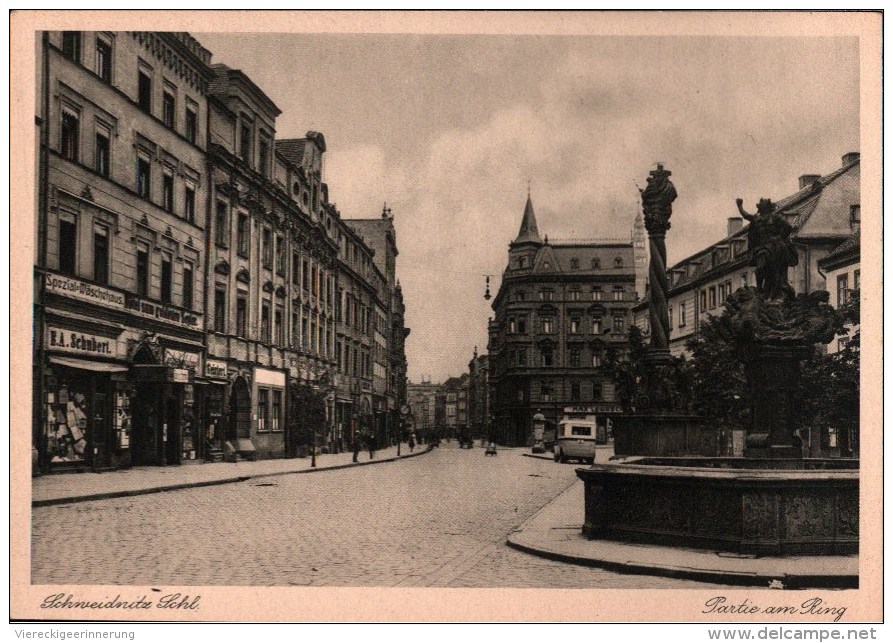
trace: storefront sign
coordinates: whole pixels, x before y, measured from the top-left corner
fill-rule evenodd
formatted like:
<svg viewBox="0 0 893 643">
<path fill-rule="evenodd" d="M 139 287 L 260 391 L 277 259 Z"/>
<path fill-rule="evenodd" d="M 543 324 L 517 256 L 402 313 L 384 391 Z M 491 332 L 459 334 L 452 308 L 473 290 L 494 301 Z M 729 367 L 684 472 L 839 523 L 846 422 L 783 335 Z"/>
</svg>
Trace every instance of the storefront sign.
<svg viewBox="0 0 893 643">
<path fill-rule="evenodd" d="M 191 383 L 193 380 L 192 375 L 193 371 L 186 369 L 177 368 L 161 365 L 134 365 L 131 369 L 131 377 L 134 382 L 158 382 Z"/>
<path fill-rule="evenodd" d="M 45 288 L 47 292 L 96 304 L 107 308 L 120 309 L 125 308 L 125 297 L 124 293 L 99 286 L 77 279 L 56 274 L 48 273 L 45 277 Z"/>
<path fill-rule="evenodd" d="M 590 414 L 622 413 L 622 407 L 618 405 L 604 404 L 599 405 L 579 406 L 566 407 L 563 409 L 565 414 L 580 414 L 585 415 Z"/>
<path fill-rule="evenodd" d="M 227 379 L 228 375 L 228 367 L 226 361 L 206 359 L 205 366 L 205 376 L 209 378 Z"/>
<path fill-rule="evenodd" d="M 172 324 L 188 328 L 200 328 L 202 315 L 168 305 L 147 301 L 131 294 L 96 285 L 85 281 L 57 274 L 47 273 L 45 277 L 45 288 L 47 292 L 91 303 L 108 309 L 127 310 L 142 317 L 156 319 Z"/>
<path fill-rule="evenodd" d="M 116 339 L 87 333 L 67 330 L 47 325 L 46 336 L 47 349 L 77 354 L 110 357 L 118 356 L 118 343 Z"/>
<path fill-rule="evenodd" d="M 168 348 L 164 348 L 164 364 L 172 367 L 187 369 L 195 371 L 199 371 L 200 361 L 200 355 L 197 353 L 175 350 Z"/>
<path fill-rule="evenodd" d="M 257 384 L 274 386 L 285 387 L 285 373 L 281 371 L 277 371 L 260 368 L 256 368 L 254 378 Z"/>
<path fill-rule="evenodd" d="M 167 305 L 144 300 L 131 294 L 127 294 L 125 298 L 125 308 L 143 317 L 152 318 L 168 323 L 189 328 L 196 328 L 200 327 L 201 315 Z"/>
</svg>

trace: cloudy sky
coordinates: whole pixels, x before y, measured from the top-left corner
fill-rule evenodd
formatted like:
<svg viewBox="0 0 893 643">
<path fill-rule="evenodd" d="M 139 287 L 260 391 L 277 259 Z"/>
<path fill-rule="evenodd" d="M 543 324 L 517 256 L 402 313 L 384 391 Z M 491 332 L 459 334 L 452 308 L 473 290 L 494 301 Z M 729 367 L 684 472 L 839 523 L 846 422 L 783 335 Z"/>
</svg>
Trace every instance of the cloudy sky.
<svg viewBox="0 0 893 643">
<path fill-rule="evenodd" d="M 436 382 L 465 371 L 473 350 L 486 351 L 486 321 L 493 313 L 484 297 L 484 275 L 491 274 L 494 295 L 507 258 L 507 245 L 517 233 L 529 184 L 540 230 L 552 239 L 628 236 L 637 210 L 637 189 L 657 160 L 671 170 L 678 193 L 667 243 L 670 263 L 683 258 L 724 235 L 727 217 L 735 215 L 734 198 L 741 196 L 751 210 L 759 197 L 780 198 L 796 191 L 798 175 L 834 171 L 844 153 L 859 150 L 859 45 L 855 38 L 688 37 L 261 34 L 194 33 L 218 61 L 246 72 L 284 111 L 276 125 L 278 138 L 302 137 L 308 129 L 324 132 L 328 147 L 324 179 L 344 218 L 377 218 L 385 200 L 392 209 L 398 236 L 397 270 L 407 305 L 409 375 L 416 382 L 424 375 Z"/>
</svg>

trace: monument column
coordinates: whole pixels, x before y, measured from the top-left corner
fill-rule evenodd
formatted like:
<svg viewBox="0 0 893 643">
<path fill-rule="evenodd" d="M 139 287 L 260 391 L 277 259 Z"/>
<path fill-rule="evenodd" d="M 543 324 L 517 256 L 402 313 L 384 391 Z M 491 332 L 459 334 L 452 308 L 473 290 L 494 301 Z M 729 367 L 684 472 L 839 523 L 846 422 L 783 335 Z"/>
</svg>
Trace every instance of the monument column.
<svg viewBox="0 0 893 643">
<path fill-rule="evenodd" d="M 668 286 L 666 266 L 666 252 L 665 237 L 670 225 L 669 221 L 672 211 L 672 204 L 677 195 L 674 185 L 669 180 L 670 173 L 659 163 L 656 169 L 651 171 L 645 189 L 641 190 L 641 194 L 645 225 L 649 239 L 650 258 L 649 269 L 649 296 L 650 348 L 649 361 L 655 364 L 667 363 L 670 357 L 669 347 L 670 329 L 668 310 Z"/>
</svg>

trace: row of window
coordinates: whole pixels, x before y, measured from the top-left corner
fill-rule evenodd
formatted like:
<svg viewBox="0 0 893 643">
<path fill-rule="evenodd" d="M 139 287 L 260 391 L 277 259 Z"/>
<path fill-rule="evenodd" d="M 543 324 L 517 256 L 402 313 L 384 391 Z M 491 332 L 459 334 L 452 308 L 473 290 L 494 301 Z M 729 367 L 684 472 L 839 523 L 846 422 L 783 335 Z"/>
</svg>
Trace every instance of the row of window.
<svg viewBox="0 0 893 643">
<path fill-rule="evenodd" d="M 162 163 L 160 199 L 158 203 L 165 211 L 179 215 L 189 222 L 195 222 L 196 212 L 196 195 L 197 173 L 196 180 L 185 179 L 180 188 L 181 199 L 177 200 L 176 173 L 175 163 L 172 159 L 171 163 Z M 62 156 L 76 163 L 82 163 L 81 126 L 81 109 L 67 101 L 62 105 L 62 110 L 59 151 Z M 110 178 L 111 172 L 111 154 L 112 126 L 97 117 L 93 138 L 93 169 L 103 177 Z M 156 186 L 153 180 L 152 159 L 153 155 L 151 151 L 140 148 L 136 157 L 136 171 L 135 190 L 138 195 L 152 202 Z"/>
<path fill-rule="evenodd" d="M 602 382 L 594 379 L 585 386 L 586 392 L 590 401 L 613 401 L 614 397 L 613 392 L 613 388 L 603 386 Z M 584 382 L 576 381 L 571 381 L 567 388 L 567 399 L 574 402 L 583 401 Z M 551 402 L 562 401 L 557 398 L 555 389 L 551 384 L 540 384 L 539 391 L 540 391 L 539 398 L 531 401 Z M 516 397 L 517 401 L 522 402 L 526 401 L 527 393 L 525 389 L 519 388 L 516 392 Z"/>
<path fill-rule="evenodd" d="M 603 319 L 599 316 L 592 316 L 590 330 L 591 334 L 601 334 L 609 330 L 614 333 L 621 333 L 625 332 L 626 315 L 614 315 L 612 326 L 608 329 L 603 327 Z M 527 317 L 508 318 L 508 333 L 527 334 Z M 556 319 L 549 317 L 543 317 L 539 318 L 540 325 L 539 332 L 549 334 L 557 332 L 557 326 Z M 583 333 L 583 320 L 578 317 L 571 317 L 568 321 L 568 333 L 573 334 Z"/>
<path fill-rule="evenodd" d="M 174 304 L 174 260 L 172 252 L 162 249 L 160 253 L 160 275 L 158 291 L 154 293 L 151 289 L 152 262 L 149 242 L 138 239 L 136 243 L 135 289 L 138 296 L 156 298 L 167 304 Z M 77 215 L 64 211 L 59 215 L 59 235 L 58 258 L 60 272 L 73 275 L 78 273 L 78 221 Z M 98 222 L 93 225 L 91 245 L 93 269 L 92 279 L 99 284 L 108 285 L 110 281 L 111 242 L 108 226 Z M 195 265 L 193 261 L 183 259 L 182 265 L 180 296 L 179 305 L 188 310 L 194 307 Z"/>
<path fill-rule="evenodd" d="M 527 348 L 520 348 L 513 351 L 509 351 L 509 365 L 525 367 L 530 366 Z M 544 347 L 538 350 L 538 358 L 536 366 L 557 366 L 555 355 L 555 349 L 552 347 Z M 567 367 L 578 368 L 583 366 L 583 356 L 584 352 L 582 348 L 574 347 L 569 347 L 566 352 L 567 358 Z M 589 365 L 592 367 L 598 367 L 602 365 L 603 355 L 601 351 L 592 349 L 589 353 L 590 360 Z"/>
<path fill-rule="evenodd" d="M 604 301 L 606 295 L 602 286 L 591 286 L 590 301 Z M 616 301 L 624 301 L 626 292 L 624 286 L 613 286 L 611 293 L 611 300 Z M 543 289 L 537 292 L 539 301 L 555 301 L 555 291 L 550 289 Z M 583 292 L 579 289 L 575 288 L 567 291 L 567 299 L 571 301 L 583 301 Z M 528 293 L 522 289 L 515 292 L 515 301 L 528 301 Z"/>
<path fill-rule="evenodd" d="M 521 269 L 527 268 L 531 266 L 531 258 L 524 256 L 519 256 L 517 260 L 517 267 Z M 590 261 L 590 269 L 596 270 L 601 268 L 601 260 L 598 258 L 592 258 Z M 579 258 L 571 258 L 570 263 L 570 270 L 579 270 L 581 263 Z M 613 264 L 614 268 L 622 268 L 624 265 L 624 261 L 622 257 L 615 257 Z"/>
<path fill-rule="evenodd" d="M 348 375 L 359 376 L 368 378 L 372 376 L 373 372 L 373 361 L 369 350 L 360 346 L 353 346 L 347 342 L 336 341 L 336 360 L 339 371 Z"/>
<path fill-rule="evenodd" d="M 723 305 L 726 299 L 733 291 L 732 281 L 729 280 L 722 283 L 705 288 L 700 290 L 700 311 L 711 310 Z M 742 273 L 740 278 L 741 280 L 741 287 L 747 287 L 747 273 Z"/>
<path fill-rule="evenodd" d="M 298 310 L 292 311 L 290 337 L 285 321 L 285 305 L 273 305 L 270 301 L 261 301 L 259 336 L 261 342 L 281 346 L 306 349 L 324 356 L 331 355 L 333 337 L 331 324 L 315 315 L 310 318 L 301 314 Z M 219 283 L 215 286 L 213 330 L 218 333 L 227 333 L 227 288 L 225 284 Z M 237 337 L 249 338 L 248 314 L 248 292 L 239 290 L 236 295 L 235 325 L 234 331 Z"/>
<path fill-rule="evenodd" d="M 93 40 L 93 71 L 99 78 L 110 84 L 114 84 L 113 73 L 114 35 L 103 33 L 92 34 Z M 153 114 L 155 93 L 154 70 L 147 62 L 140 60 L 138 64 L 137 89 L 137 105 L 147 113 Z M 161 119 L 167 127 L 175 131 L 180 131 L 180 125 L 178 121 L 177 94 L 177 85 L 164 79 L 162 86 L 162 94 Z M 62 54 L 77 64 L 88 64 L 83 58 L 82 45 L 91 36 L 84 32 L 76 31 L 65 31 L 62 35 Z M 182 127 L 182 135 L 194 145 L 198 139 L 199 123 L 199 108 L 197 103 L 187 97 L 185 101 L 185 106 Z"/>
<path fill-rule="evenodd" d="M 296 286 L 301 286 L 305 293 L 312 295 L 314 303 L 318 300 L 324 306 L 331 305 L 334 300 L 334 280 L 321 268 L 312 264 L 307 258 L 302 259 L 297 251 L 292 251 L 291 282 Z M 283 235 L 274 235 L 271 229 L 264 227 L 261 232 L 261 257 L 262 267 L 269 270 L 275 270 L 278 275 L 285 276 L 287 272 L 287 241 Z M 230 220 L 229 207 L 225 202 L 217 201 L 215 212 L 215 242 L 218 247 L 227 248 L 229 243 Z M 250 260 L 251 230 L 251 220 L 248 214 L 238 213 L 236 221 L 237 255 Z"/>
</svg>

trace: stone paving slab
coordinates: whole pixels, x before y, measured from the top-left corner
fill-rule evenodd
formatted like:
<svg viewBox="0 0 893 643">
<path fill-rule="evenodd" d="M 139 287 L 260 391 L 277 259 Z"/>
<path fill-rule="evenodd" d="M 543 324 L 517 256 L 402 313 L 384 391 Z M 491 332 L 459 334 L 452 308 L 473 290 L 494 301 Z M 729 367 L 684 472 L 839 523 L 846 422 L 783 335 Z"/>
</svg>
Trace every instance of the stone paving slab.
<svg viewBox="0 0 893 643">
<path fill-rule="evenodd" d="M 586 538 L 581 532 L 584 502 L 584 483 L 578 481 L 508 536 L 507 544 L 521 551 L 555 560 L 602 568 L 625 573 L 655 575 L 739 585 L 792 588 L 821 587 L 858 588 L 859 556 L 822 556 L 756 557 L 730 553 L 637 544 Z"/>
<path fill-rule="evenodd" d="M 37 507 L 139 495 L 244 481 L 250 479 L 290 474 L 309 473 L 391 462 L 398 460 L 396 446 L 376 451 L 374 459 L 369 459 L 368 451 L 360 451 L 357 463 L 352 462 L 353 452 L 317 455 L 317 468 L 311 467 L 311 457 L 302 458 L 178 465 L 165 467 L 137 467 L 102 473 L 91 472 L 45 475 L 32 479 L 32 506 Z M 429 451 L 428 447 L 418 447 L 411 453 L 406 445 L 401 445 L 401 459 L 420 455 Z"/>
</svg>

